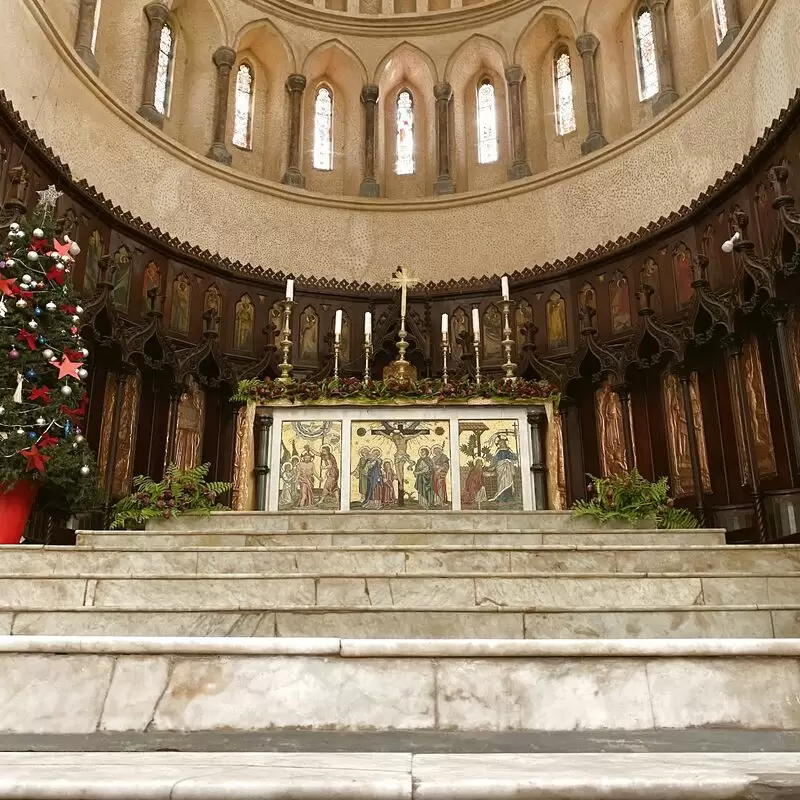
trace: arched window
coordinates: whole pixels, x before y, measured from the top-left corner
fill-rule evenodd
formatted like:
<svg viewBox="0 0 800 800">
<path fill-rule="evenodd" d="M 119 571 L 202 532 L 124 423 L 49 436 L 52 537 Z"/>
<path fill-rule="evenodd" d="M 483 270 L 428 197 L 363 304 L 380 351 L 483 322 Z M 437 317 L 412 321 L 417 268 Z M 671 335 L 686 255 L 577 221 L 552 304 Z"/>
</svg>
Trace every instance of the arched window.
<svg viewBox="0 0 800 800">
<path fill-rule="evenodd" d="M 659 85 L 652 15 L 647 6 L 641 6 L 635 17 L 635 30 L 637 53 L 637 58 L 639 70 L 639 83 L 640 99 L 645 100 L 651 98 L 659 92 Z"/>
<path fill-rule="evenodd" d="M 411 175 L 415 172 L 414 113 L 413 97 L 408 90 L 404 89 L 398 93 L 396 104 L 396 155 L 395 174 L 400 175 Z"/>
<path fill-rule="evenodd" d="M 556 51 L 554 63 L 554 77 L 557 133 L 562 136 L 575 131 L 576 127 L 571 59 L 568 50 L 564 47 Z"/>
<path fill-rule="evenodd" d="M 164 24 L 161 31 L 159 45 L 155 91 L 154 104 L 158 112 L 164 116 L 168 114 L 171 89 L 172 67 L 174 52 L 174 39 L 173 32 L 169 24 Z"/>
<path fill-rule="evenodd" d="M 253 71 L 248 64 L 244 63 L 239 66 L 236 79 L 233 142 L 235 146 L 246 149 L 251 148 L 252 136 L 253 101 Z"/>
<path fill-rule="evenodd" d="M 101 0 L 97 0 L 95 6 L 92 27 L 91 52 L 96 54 L 96 46 L 99 27 L 99 23 L 101 4 Z"/>
<path fill-rule="evenodd" d="M 712 0 L 712 4 L 714 16 L 716 35 L 718 44 L 722 42 L 728 32 L 728 23 L 724 0 Z"/>
<path fill-rule="evenodd" d="M 494 86 L 489 79 L 485 78 L 479 84 L 477 94 L 478 158 L 479 163 L 484 164 L 493 163 L 498 160 L 498 140 L 496 107 Z"/>
<path fill-rule="evenodd" d="M 330 89 L 323 86 L 317 90 L 314 108 L 313 168 L 320 170 L 328 171 L 332 170 L 332 161 L 333 149 L 332 145 L 333 123 L 333 97 Z"/>
</svg>

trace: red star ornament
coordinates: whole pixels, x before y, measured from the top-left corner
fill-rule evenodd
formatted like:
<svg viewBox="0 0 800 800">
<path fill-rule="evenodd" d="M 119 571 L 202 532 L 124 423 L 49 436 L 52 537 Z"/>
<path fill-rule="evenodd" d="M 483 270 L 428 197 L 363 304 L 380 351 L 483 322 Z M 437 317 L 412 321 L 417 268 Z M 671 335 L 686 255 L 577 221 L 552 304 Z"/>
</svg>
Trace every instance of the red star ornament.
<svg viewBox="0 0 800 800">
<path fill-rule="evenodd" d="M 48 433 L 44 433 L 40 439 L 39 446 L 43 449 L 58 444 L 59 440 L 58 438 Z"/>
<path fill-rule="evenodd" d="M 64 286 L 65 276 L 64 271 L 59 271 L 56 267 L 52 267 L 47 274 L 47 278 L 60 286 Z"/>
<path fill-rule="evenodd" d="M 71 246 L 69 242 L 62 244 L 58 240 L 54 240 L 53 244 L 54 252 L 62 257 L 66 256 L 70 256 L 69 252 L 70 246 Z"/>
<path fill-rule="evenodd" d="M 15 292 L 12 288 L 16 282 L 16 278 L 0 279 L 0 291 L 6 296 L 14 296 Z"/>
<path fill-rule="evenodd" d="M 37 387 L 32 389 L 29 398 L 31 401 L 40 400 L 45 404 L 49 404 L 51 400 L 49 387 Z"/>
<path fill-rule="evenodd" d="M 28 449 L 19 451 L 22 456 L 27 460 L 26 472 L 36 470 L 42 474 L 45 470 L 45 463 L 50 460 L 50 456 L 43 455 L 39 450 L 38 446 L 35 444 Z"/>
<path fill-rule="evenodd" d="M 20 329 L 15 339 L 20 342 L 25 341 L 31 351 L 36 350 L 36 335 L 30 332 Z"/>
<path fill-rule="evenodd" d="M 58 366 L 59 372 L 58 379 L 60 380 L 66 377 L 72 377 L 78 380 L 78 369 L 82 367 L 82 363 L 73 363 L 66 354 L 60 362 L 54 362 L 54 366 Z"/>
</svg>

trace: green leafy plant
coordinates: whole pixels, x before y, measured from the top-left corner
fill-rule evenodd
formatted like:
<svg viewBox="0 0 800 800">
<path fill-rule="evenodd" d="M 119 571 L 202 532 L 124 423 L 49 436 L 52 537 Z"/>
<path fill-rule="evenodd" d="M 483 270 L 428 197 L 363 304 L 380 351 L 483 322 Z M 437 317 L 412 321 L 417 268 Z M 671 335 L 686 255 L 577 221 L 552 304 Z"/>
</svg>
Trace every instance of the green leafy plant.
<svg viewBox="0 0 800 800">
<path fill-rule="evenodd" d="M 571 510 L 574 517 L 590 517 L 602 523 L 620 520 L 631 522 L 654 519 L 658 528 L 667 529 L 689 529 L 698 527 L 698 521 L 689 510 L 675 507 L 669 492 L 668 478 L 663 477 L 652 483 L 634 469 L 629 472 L 622 472 L 606 478 L 591 477 L 590 489 L 592 496 L 590 500 L 577 500 Z"/>
<path fill-rule="evenodd" d="M 205 480 L 211 465 L 207 463 L 187 470 L 182 470 L 173 464 L 168 467 L 162 480 L 157 482 L 146 476 L 137 476 L 133 482 L 133 492 L 119 501 L 114 508 L 111 529 L 119 529 L 133 524 L 140 525 L 154 518 L 172 519 L 183 514 L 208 515 L 215 510 L 225 510 L 226 507 L 217 503 L 218 496 L 231 488 L 231 484 L 224 482 L 209 482 Z"/>
</svg>

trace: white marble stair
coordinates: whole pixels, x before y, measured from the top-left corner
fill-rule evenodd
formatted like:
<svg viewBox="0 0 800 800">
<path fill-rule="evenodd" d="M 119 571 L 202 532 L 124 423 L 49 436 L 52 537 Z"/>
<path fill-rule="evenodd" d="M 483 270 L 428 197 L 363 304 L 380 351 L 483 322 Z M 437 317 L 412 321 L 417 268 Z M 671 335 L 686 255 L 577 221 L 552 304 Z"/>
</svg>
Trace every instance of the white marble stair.
<svg viewBox="0 0 800 800">
<path fill-rule="evenodd" d="M 636 797 L 640 800 L 740 800 L 745 797 L 766 800 L 794 797 L 800 789 L 800 760 L 797 753 L 716 753 L 544 754 L 421 754 L 398 753 L 0 753 L 0 800 L 54 798 L 92 800 L 237 800 L 302 798 L 306 800 L 571 800 Z"/>
</svg>

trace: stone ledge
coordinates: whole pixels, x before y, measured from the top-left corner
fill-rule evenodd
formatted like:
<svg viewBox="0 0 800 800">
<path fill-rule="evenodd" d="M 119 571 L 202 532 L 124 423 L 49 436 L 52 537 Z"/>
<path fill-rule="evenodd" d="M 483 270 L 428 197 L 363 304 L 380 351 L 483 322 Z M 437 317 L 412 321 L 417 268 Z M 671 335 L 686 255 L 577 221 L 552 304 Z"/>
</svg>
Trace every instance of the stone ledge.
<svg viewBox="0 0 800 800">
<path fill-rule="evenodd" d="M 1 753 L 0 758 L 0 799 L 78 797 L 88 800 L 191 800 L 301 798 L 308 800 L 457 800 L 551 800 L 557 798 L 588 800 L 611 797 L 659 800 L 666 796 L 680 800 L 729 800 L 750 796 L 766 798 L 800 788 L 800 767 L 796 753 L 740 754 L 642 753 L 620 754 L 584 753 L 577 760 L 575 754 L 486 754 L 414 755 L 407 753 L 57 753 Z"/>
</svg>

